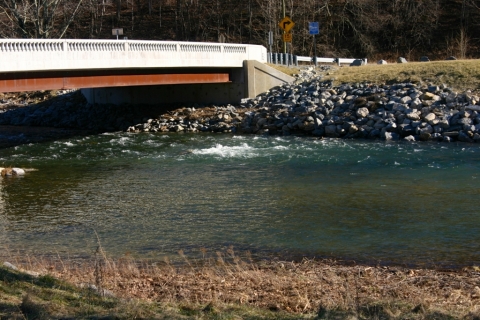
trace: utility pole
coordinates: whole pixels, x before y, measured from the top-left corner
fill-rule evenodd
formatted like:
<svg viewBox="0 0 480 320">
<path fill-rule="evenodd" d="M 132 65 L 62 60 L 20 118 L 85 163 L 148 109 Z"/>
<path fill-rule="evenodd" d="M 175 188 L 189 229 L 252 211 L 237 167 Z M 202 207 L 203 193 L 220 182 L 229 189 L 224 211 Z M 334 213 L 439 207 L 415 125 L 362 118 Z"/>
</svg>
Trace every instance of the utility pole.
<svg viewBox="0 0 480 320">
<path fill-rule="evenodd" d="M 283 18 L 287 17 L 286 16 L 286 11 L 285 0 L 281 0 L 283 1 Z M 284 53 L 287 53 L 287 44 L 284 40 Z M 284 31 L 284 35 L 286 32 L 287 31 Z"/>
</svg>

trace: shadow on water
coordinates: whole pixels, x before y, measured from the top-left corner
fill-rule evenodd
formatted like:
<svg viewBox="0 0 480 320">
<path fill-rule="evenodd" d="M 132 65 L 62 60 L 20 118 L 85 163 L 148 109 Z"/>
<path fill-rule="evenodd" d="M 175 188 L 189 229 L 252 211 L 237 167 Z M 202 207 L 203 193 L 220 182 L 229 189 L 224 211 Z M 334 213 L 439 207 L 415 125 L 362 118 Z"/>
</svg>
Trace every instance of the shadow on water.
<svg viewBox="0 0 480 320">
<path fill-rule="evenodd" d="M 180 107 L 178 104 L 140 105 L 93 105 L 88 103 L 79 90 L 59 95 L 51 91 L 14 94 L 10 94 L 0 101 L 5 104 L 0 104 L 0 149 L 32 143 L 46 142 L 75 137 L 93 135 L 107 132 L 124 131 L 130 126 L 140 123 L 146 119 L 153 118 Z"/>
</svg>

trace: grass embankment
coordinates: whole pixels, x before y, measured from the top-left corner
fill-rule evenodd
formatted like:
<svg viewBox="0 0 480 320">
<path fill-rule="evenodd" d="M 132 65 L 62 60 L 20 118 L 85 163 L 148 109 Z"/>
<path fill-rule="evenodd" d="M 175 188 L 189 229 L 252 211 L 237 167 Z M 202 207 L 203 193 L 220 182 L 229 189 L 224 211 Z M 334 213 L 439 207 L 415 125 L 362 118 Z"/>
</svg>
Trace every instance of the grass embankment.
<svg viewBox="0 0 480 320">
<path fill-rule="evenodd" d="M 454 60 L 449 61 L 413 62 L 404 64 L 392 63 L 385 65 L 369 64 L 359 67 L 339 66 L 333 66 L 333 70 L 327 71 L 324 75 L 324 79 L 333 79 L 336 86 L 342 83 L 349 83 L 366 82 L 378 84 L 386 84 L 408 82 L 439 85 L 444 84 L 458 91 L 462 92 L 467 90 L 476 91 L 480 90 L 480 60 Z M 291 75 L 298 73 L 299 68 L 290 68 L 282 66 L 270 65 L 281 71 Z"/>
<path fill-rule="evenodd" d="M 320 261 L 306 260 L 298 262 L 272 261 L 253 262 L 248 256 L 241 259 L 229 248 L 226 252 L 213 253 L 209 259 L 189 260 L 180 252 L 181 263 L 137 261 L 128 258 L 112 260 L 100 255 L 91 261 L 74 261 L 55 259 L 30 259 L 24 263 L 17 261 L 17 265 L 44 274 L 38 277 L 0 267 L 0 319 L 53 319 L 57 318 L 94 319 L 140 319 L 304 319 L 480 319 L 480 270 L 477 266 L 454 271 L 342 264 L 329 260 Z"/>
</svg>

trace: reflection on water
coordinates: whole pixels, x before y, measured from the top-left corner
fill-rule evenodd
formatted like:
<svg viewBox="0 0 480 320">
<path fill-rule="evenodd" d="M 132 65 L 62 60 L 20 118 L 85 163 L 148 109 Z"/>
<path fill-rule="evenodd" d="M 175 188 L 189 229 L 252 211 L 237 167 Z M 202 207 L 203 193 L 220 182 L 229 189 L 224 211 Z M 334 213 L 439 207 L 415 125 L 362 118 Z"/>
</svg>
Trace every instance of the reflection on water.
<svg viewBox="0 0 480 320">
<path fill-rule="evenodd" d="M 5 178 L 0 182 L 0 212 L 9 222 L 1 222 L 11 246 L 39 252 L 63 252 L 71 254 L 91 254 L 96 246 L 95 230 L 109 254 L 121 255 L 128 252 L 141 257 L 157 258 L 180 249 L 218 248 L 232 244 L 239 250 L 286 255 L 334 256 L 362 260 L 403 263 L 428 263 L 455 265 L 480 263 L 480 217 L 475 207 L 480 185 L 478 179 L 480 149 L 474 144 L 395 143 L 342 140 L 219 135 L 155 134 L 136 134 L 115 133 L 19 147 L 2 150 L 0 161 L 17 166 L 39 169 L 21 179 Z"/>
</svg>

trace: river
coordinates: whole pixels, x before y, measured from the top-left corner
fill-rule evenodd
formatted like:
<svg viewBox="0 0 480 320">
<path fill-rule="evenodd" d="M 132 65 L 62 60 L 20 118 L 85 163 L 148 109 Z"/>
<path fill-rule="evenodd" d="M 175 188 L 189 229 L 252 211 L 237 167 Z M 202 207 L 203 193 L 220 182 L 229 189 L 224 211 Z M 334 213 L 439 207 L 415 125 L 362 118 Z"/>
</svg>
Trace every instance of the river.
<svg viewBox="0 0 480 320">
<path fill-rule="evenodd" d="M 320 140 L 302 137 L 267 137 L 250 135 L 210 134 L 131 134 L 118 132 L 91 136 L 79 136 L 61 140 L 19 146 L 0 150 L 1 165 L 33 169 L 23 177 L 0 177 L 0 240 L 11 250 L 21 250 L 38 254 L 57 254 L 73 256 L 92 255 L 99 240 L 107 254 L 114 256 L 132 255 L 139 258 L 160 259 L 181 250 L 190 255 L 198 254 L 200 249 L 217 250 L 231 246 L 238 251 L 249 251 L 260 257 L 328 257 L 378 263 L 455 266 L 480 264 L 480 211 L 478 205 L 480 190 L 480 146 L 471 144 L 422 143 L 327 139 Z"/>
</svg>

